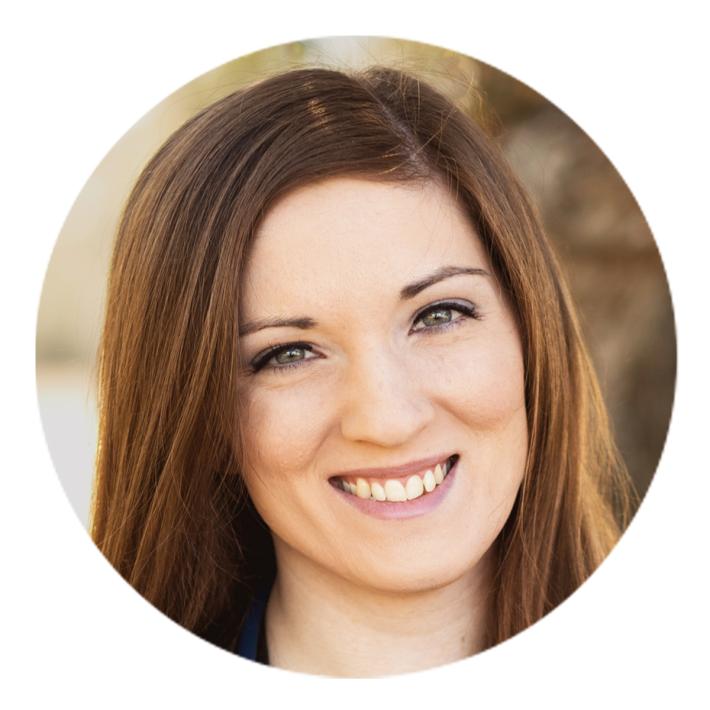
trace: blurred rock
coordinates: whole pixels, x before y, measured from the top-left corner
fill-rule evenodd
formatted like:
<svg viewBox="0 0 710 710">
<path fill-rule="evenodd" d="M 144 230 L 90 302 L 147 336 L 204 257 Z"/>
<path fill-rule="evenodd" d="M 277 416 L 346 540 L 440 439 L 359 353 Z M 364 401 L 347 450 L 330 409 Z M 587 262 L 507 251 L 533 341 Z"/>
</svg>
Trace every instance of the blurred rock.
<svg viewBox="0 0 710 710">
<path fill-rule="evenodd" d="M 675 337 L 673 317 L 667 282 L 656 244 L 635 199 L 608 159 L 581 129 L 549 103 L 521 123 L 508 125 L 500 138 L 509 161 L 536 201 L 547 231 L 556 246 L 580 314 L 588 346 L 597 369 L 616 432 L 618 442 L 639 492 L 644 493 L 655 471 L 665 439 L 672 406 L 675 377 Z"/>
</svg>

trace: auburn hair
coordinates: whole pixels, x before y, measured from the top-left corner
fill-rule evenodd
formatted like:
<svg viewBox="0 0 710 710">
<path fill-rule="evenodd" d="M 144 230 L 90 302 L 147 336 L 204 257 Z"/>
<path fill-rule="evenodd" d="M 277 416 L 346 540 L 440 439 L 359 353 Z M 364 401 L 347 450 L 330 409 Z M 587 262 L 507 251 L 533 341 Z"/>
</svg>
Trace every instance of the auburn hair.
<svg viewBox="0 0 710 710">
<path fill-rule="evenodd" d="M 487 635 L 489 646 L 501 642 L 543 617 L 578 587 L 604 559 L 630 520 L 630 480 L 615 447 L 602 397 L 563 275 L 533 206 L 493 140 L 473 120 L 425 82 L 394 69 L 375 67 L 356 74 L 320 68 L 289 71 L 234 93 L 207 107 L 172 134 L 143 170 L 126 203 L 115 240 L 99 359 L 99 440 L 91 522 L 93 540 L 110 562 L 139 593 L 176 622 L 224 648 L 233 648 L 253 592 L 275 569 L 270 533 L 252 505 L 240 474 L 245 456 L 239 408 L 235 402 L 239 381 L 239 306 L 241 278 L 257 228 L 274 200 L 297 187 L 339 175 L 391 182 L 442 181 L 467 211 L 516 316 L 523 345 L 529 446 L 523 483 L 497 544 L 497 563 Z"/>
</svg>

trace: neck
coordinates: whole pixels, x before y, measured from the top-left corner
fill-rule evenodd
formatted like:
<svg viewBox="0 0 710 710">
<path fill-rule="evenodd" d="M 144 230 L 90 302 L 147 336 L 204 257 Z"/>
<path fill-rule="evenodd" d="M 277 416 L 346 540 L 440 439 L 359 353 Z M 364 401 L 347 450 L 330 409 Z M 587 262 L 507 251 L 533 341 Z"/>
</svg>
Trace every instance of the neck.
<svg viewBox="0 0 710 710">
<path fill-rule="evenodd" d="M 267 641 L 270 665 L 290 670 L 342 677 L 372 677 L 423 670 L 469 657 L 485 648 L 485 633 L 490 611 L 490 578 L 492 550 L 471 570 L 443 585 L 429 589 L 413 591 L 396 591 L 373 589 L 335 575 L 276 539 L 275 544 L 278 571 L 266 610 Z"/>
</svg>

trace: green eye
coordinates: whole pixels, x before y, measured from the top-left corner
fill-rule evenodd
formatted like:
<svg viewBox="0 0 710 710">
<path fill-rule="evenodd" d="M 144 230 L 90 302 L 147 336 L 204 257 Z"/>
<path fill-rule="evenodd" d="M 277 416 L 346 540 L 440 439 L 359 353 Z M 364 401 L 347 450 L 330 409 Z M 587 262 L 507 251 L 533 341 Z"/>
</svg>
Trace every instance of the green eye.
<svg viewBox="0 0 710 710">
<path fill-rule="evenodd" d="M 451 309 L 445 308 L 436 308 L 438 309 L 429 311 L 420 318 L 421 322 L 425 324 L 428 327 L 435 326 L 447 323 L 452 320 L 452 313 Z"/>
<path fill-rule="evenodd" d="M 304 359 L 306 351 L 305 348 L 299 347 L 290 347 L 283 349 L 272 357 L 274 361 L 279 364 L 286 364 Z"/>
<path fill-rule="evenodd" d="M 309 357 L 308 353 L 313 353 L 313 347 L 305 343 L 297 343 L 299 342 L 280 346 L 275 346 L 258 355 L 251 363 L 252 371 L 257 372 L 263 368 L 273 371 L 285 370 L 291 367 L 298 367 L 304 362 L 311 359 L 316 356 Z"/>
<path fill-rule="evenodd" d="M 461 320 L 468 318 L 479 319 L 479 316 L 476 307 L 469 303 L 449 302 L 444 303 L 433 304 L 422 311 L 416 316 L 412 330 L 415 331 L 438 330 L 440 328 L 445 328 Z M 459 317 L 454 316 L 459 313 Z"/>
</svg>

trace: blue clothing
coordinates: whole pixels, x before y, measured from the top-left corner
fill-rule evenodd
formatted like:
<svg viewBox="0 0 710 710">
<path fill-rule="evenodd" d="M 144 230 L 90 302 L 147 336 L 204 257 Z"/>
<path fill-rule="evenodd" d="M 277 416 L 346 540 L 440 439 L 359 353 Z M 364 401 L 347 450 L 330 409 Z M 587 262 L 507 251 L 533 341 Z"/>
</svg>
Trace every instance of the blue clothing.
<svg viewBox="0 0 710 710">
<path fill-rule="evenodd" d="M 259 589 L 252 600 L 237 644 L 236 654 L 247 659 L 269 665 L 268 650 L 266 645 L 265 622 L 265 609 L 271 589 L 271 584 Z"/>
</svg>

